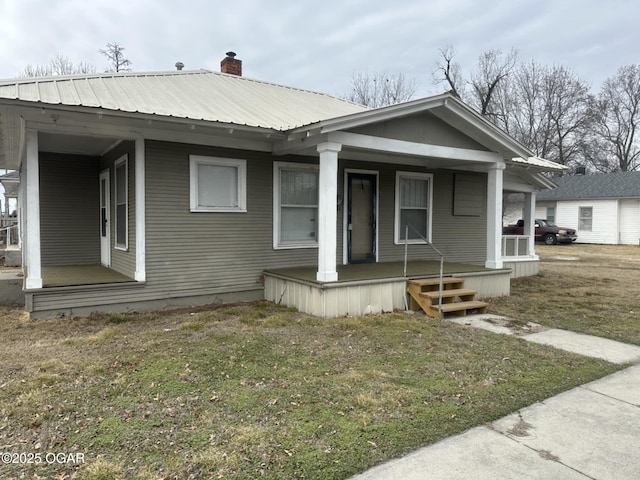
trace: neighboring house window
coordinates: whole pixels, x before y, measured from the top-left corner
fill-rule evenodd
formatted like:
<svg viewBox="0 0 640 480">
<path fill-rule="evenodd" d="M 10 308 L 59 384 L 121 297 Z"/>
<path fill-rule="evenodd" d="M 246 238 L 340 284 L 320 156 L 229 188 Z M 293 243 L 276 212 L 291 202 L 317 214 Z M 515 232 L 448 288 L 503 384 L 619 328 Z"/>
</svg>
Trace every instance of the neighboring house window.
<svg viewBox="0 0 640 480">
<path fill-rule="evenodd" d="M 408 243 L 422 243 L 425 239 L 431 242 L 431 224 L 432 174 L 412 172 L 396 172 L 395 205 L 395 243 L 404 243 L 406 235 L 406 224 L 410 226 L 408 230 Z"/>
<path fill-rule="evenodd" d="M 555 207 L 547 207 L 546 219 L 550 222 L 554 223 L 555 225 Z"/>
<path fill-rule="evenodd" d="M 190 208 L 192 212 L 246 212 L 246 160 L 190 155 Z"/>
<path fill-rule="evenodd" d="M 592 221 L 593 207 L 579 207 L 579 225 L 578 230 L 585 231 L 592 231 Z"/>
<path fill-rule="evenodd" d="M 116 161 L 114 165 L 115 171 L 115 207 L 116 211 L 115 226 L 115 248 L 126 250 L 128 247 L 128 157 L 125 155 Z"/>
<path fill-rule="evenodd" d="M 298 164 L 274 162 L 274 248 L 300 248 L 317 246 L 318 204 L 318 187 L 319 181 L 317 165 Z"/>
</svg>

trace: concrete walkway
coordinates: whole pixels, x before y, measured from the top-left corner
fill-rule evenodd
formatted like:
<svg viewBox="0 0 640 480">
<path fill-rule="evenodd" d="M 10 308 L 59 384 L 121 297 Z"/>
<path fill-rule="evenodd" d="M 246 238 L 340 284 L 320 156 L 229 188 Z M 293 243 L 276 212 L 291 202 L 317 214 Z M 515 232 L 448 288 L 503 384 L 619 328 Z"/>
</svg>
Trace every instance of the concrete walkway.
<svg viewBox="0 0 640 480">
<path fill-rule="evenodd" d="M 416 451 L 404 457 L 381 465 L 356 476 L 351 480 L 468 480 L 517 480 L 521 479 L 542 480 L 636 480 L 640 478 L 640 364 L 638 364 L 604 378 L 576 388 L 530 406 L 490 424 L 475 428 Z M 533 324 L 517 332 L 509 327 L 508 319 L 484 314 L 454 319 L 458 323 L 510 335 L 518 334 L 522 339 L 622 364 L 640 362 L 640 347 L 555 329 L 549 329 Z"/>
</svg>

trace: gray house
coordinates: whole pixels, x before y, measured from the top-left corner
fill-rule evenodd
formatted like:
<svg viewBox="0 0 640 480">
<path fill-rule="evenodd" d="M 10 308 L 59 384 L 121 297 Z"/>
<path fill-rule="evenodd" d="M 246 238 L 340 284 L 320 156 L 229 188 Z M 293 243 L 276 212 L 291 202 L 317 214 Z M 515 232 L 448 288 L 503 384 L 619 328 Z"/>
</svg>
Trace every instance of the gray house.
<svg viewBox="0 0 640 480">
<path fill-rule="evenodd" d="M 126 311 L 266 297 L 323 316 L 385 311 L 406 306 L 406 278 L 431 273 L 441 257 L 427 244 L 432 243 L 444 256 L 447 273 L 466 274 L 470 286 L 485 296 L 507 294 L 514 265 L 526 274 L 538 271 L 530 227 L 527 248 L 504 257 L 501 233 L 502 191 L 524 192 L 529 206 L 527 223 L 533 225 L 533 192 L 553 185 L 540 173 L 563 168 L 537 157 L 453 96 L 445 94 L 373 110 L 334 97 L 241 77 L 241 62 L 231 54 L 221 62 L 222 73 L 205 70 L 150 73 L 116 73 L 0 81 L 0 168 L 20 170 L 20 218 L 26 309 L 35 317 L 84 314 L 93 311 Z"/>
<path fill-rule="evenodd" d="M 640 244 L 640 172 L 614 172 L 616 173 L 567 176 L 553 179 L 558 188 L 537 193 L 536 210 L 537 217 L 551 219 L 559 225 L 577 229 L 579 243 L 616 244 L 627 244 L 636 245 Z"/>
</svg>

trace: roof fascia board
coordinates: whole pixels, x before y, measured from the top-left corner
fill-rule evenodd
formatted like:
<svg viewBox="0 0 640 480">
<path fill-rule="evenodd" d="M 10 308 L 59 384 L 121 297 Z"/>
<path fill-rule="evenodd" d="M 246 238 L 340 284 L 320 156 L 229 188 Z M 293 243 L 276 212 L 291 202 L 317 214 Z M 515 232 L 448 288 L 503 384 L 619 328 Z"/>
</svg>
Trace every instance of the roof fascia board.
<svg viewBox="0 0 640 480">
<path fill-rule="evenodd" d="M 461 121 L 498 143 L 505 146 L 505 148 L 526 159 L 535 155 L 531 151 L 512 138 L 507 134 L 484 118 L 460 100 L 450 94 L 442 94 L 440 95 L 371 110 L 319 122 L 291 130 L 291 134 L 298 135 L 318 130 L 322 133 L 329 133 L 394 119 L 400 117 L 422 112 L 429 111 L 446 123 L 452 124 L 446 113 L 456 115 Z M 452 125 L 457 128 L 462 128 L 463 133 L 468 133 L 459 125 Z M 474 138 L 478 141 L 477 134 Z"/>
<path fill-rule="evenodd" d="M 252 140 L 240 135 L 236 135 L 225 130 L 220 133 L 204 132 L 205 131 L 194 132 L 190 130 L 177 130 L 169 128 L 160 128 L 157 121 L 153 123 L 158 127 L 137 125 L 128 126 L 118 126 L 106 124 L 97 125 L 93 124 L 89 125 L 78 123 L 60 123 L 55 124 L 32 121 L 28 121 L 28 127 L 36 130 L 51 133 L 57 133 L 69 135 L 108 137 L 129 140 L 141 139 L 209 146 L 271 152 L 271 144 L 268 138 L 261 140 Z"/>
<path fill-rule="evenodd" d="M 447 111 L 456 115 L 460 119 L 474 127 L 484 135 L 499 143 L 509 150 L 514 152 L 516 155 L 526 159 L 534 155 L 531 151 L 504 132 L 499 128 L 484 118 L 477 112 L 467 105 L 453 96 L 449 96 L 444 105 Z M 433 114 L 445 122 L 449 123 L 446 114 L 443 114 L 437 110 L 434 110 Z"/>
<path fill-rule="evenodd" d="M 111 117 L 119 119 L 127 119 L 142 120 L 147 122 L 156 123 L 181 124 L 197 127 L 229 129 L 233 130 L 266 135 L 274 135 L 285 136 L 280 130 L 263 127 L 238 124 L 183 117 L 177 117 L 155 114 L 121 111 L 123 110 L 111 110 L 99 107 L 76 106 L 52 104 L 40 102 L 30 102 L 19 100 L 0 99 L 0 104 L 16 107 L 24 107 L 24 111 L 38 111 L 42 114 L 61 113 L 72 113 L 94 115 L 100 119 L 104 117 Z"/>
</svg>

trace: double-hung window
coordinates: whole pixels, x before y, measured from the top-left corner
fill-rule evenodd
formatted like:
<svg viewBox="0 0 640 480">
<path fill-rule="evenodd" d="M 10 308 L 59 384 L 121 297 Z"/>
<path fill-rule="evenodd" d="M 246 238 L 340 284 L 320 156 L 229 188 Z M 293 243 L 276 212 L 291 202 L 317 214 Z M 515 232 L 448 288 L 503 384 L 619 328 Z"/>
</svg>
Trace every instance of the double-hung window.
<svg viewBox="0 0 640 480">
<path fill-rule="evenodd" d="M 592 231 L 593 211 L 593 207 L 579 207 L 579 223 L 578 230 L 583 231 Z"/>
<path fill-rule="evenodd" d="M 190 155 L 190 208 L 192 212 L 246 212 L 246 160 Z"/>
<path fill-rule="evenodd" d="M 397 171 L 396 176 L 395 203 L 395 244 L 405 243 L 405 239 L 410 243 L 420 243 L 426 240 L 431 242 L 431 222 L 432 184 L 432 174 Z"/>
<path fill-rule="evenodd" d="M 115 173 L 115 207 L 116 211 L 115 226 L 115 249 L 126 250 L 128 247 L 128 157 L 125 155 L 117 160 L 114 165 Z"/>
<path fill-rule="evenodd" d="M 300 248 L 317 246 L 318 204 L 318 167 L 314 165 L 274 162 L 274 248 Z"/>
<path fill-rule="evenodd" d="M 550 222 L 555 224 L 555 207 L 547 207 L 546 212 L 546 220 Z"/>
</svg>

